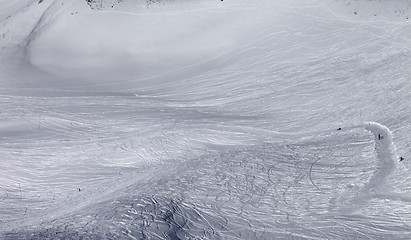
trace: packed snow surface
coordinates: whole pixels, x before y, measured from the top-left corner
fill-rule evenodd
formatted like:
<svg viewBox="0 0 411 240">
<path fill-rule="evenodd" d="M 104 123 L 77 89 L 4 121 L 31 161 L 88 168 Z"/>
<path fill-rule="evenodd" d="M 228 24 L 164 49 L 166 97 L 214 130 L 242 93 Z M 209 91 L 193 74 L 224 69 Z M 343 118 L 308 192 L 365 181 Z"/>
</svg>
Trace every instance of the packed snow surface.
<svg viewBox="0 0 411 240">
<path fill-rule="evenodd" d="M 405 0 L 388 1 L 312 0 L 195 0 L 155 1 L 119 0 L 0 0 L 0 238 L 9 239 L 411 239 L 411 51 L 410 1 Z"/>
</svg>

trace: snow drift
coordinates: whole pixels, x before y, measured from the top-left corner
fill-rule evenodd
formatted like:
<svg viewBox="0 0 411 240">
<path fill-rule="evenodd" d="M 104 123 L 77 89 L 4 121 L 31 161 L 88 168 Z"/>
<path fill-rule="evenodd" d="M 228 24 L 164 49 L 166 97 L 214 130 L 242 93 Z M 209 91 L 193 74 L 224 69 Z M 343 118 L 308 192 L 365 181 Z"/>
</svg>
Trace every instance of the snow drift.
<svg viewBox="0 0 411 240">
<path fill-rule="evenodd" d="M 95 1 L 89 4 L 84 0 L 0 1 L 0 154 L 2 158 L 0 172 L 0 235 L 7 239 L 82 238 L 190 239 L 409 239 L 411 226 L 409 182 L 410 128 L 410 35 L 408 1 L 287 1 L 172 1 L 148 4 L 142 1 Z"/>
</svg>

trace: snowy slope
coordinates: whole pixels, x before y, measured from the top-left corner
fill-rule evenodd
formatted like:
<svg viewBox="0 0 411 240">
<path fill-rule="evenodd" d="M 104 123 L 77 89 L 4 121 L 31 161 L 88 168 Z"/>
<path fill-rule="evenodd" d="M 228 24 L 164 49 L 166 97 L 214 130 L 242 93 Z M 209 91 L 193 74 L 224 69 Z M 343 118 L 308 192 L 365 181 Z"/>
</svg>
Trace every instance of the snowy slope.
<svg viewBox="0 0 411 240">
<path fill-rule="evenodd" d="M 410 146 L 411 83 L 411 26 L 408 20 L 410 1 L 301 1 L 235 0 L 167 1 L 149 4 L 145 1 L 97 1 L 89 6 L 85 0 L 0 1 L 0 157 L 0 237 L 7 239 L 248 239 L 411 239 Z"/>
</svg>

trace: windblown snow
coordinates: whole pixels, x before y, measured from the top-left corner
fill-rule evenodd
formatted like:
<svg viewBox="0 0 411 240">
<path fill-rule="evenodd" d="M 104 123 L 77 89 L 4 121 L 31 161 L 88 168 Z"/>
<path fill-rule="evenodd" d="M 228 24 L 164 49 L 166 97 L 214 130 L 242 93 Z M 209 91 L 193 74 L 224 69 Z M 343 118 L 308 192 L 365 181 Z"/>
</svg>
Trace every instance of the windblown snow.
<svg viewBox="0 0 411 240">
<path fill-rule="evenodd" d="M 173 1 L 103 0 L 88 1 L 82 0 L 0 0 L 0 239 L 19 239 L 411 239 L 411 107 L 411 33 L 409 1 L 294 0 L 286 1 L 262 0 L 177 0 Z"/>
</svg>

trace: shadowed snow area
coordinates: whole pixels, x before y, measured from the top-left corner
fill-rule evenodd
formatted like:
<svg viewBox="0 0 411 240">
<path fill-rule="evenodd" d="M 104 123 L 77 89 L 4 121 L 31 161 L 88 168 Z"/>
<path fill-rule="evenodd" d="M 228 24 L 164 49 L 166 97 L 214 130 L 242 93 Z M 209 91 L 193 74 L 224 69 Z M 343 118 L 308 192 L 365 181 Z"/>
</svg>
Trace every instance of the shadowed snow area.
<svg viewBox="0 0 411 240">
<path fill-rule="evenodd" d="M 411 144 L 411 51 L 410 1 L 404 0 L 392 1 L 306 0 L 275 1 L 271 0 L 186 0 L 165 1 L 109 0 L 86 1 L 82 0 L 0 0 L 0 238 L 9 239 L 411 239 Z"/>
</svg>

